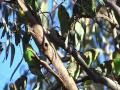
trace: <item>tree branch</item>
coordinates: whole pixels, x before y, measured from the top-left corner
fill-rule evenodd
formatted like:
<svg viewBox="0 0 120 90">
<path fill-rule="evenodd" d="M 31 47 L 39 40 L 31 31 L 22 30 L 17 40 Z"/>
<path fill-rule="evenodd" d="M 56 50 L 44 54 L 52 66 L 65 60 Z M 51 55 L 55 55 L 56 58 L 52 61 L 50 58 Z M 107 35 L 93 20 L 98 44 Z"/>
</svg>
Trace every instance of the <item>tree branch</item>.
<svg viewBox="0 0 120 90">
<path fill-rule="evenodd" d="M 21 0 L 17 0 L 18 3 L 29 19 L 32 27 L 33 28 L 33 32 L 36 34 L 32 36 L 36 39 L 36 42 L 37 40 L 39 46 L 37 47 L 40 48 L 40 46 L 43 52 L 50 61 L 55 67 L 57 71 L 59 76 L 63 81 L 63 83 L 62 83 L 65 87 L 67 90 L 78 90 L 76 85 L 72 77 L 70 77 L 60 58 L 57 53 L 53 45 L 51 45 L 53 44 L 49 42 L 44 34 L 42 26 L 38 24 L 37 20 L 35 18 L 28 9 L 26 5 Z"/>
<path fill-rule="evenodd" d="M 66 47 L 64 41 L 60 40 L 60 38 L 55 35 L 50 36 L 52 35 L 49 33 L 48 35 L 52 41 L 56 41 L 53 43 L 56 44 L 60 46 L 66 50 L 67 52 L 72 54 L 72 55 L 78 63 L 87 74 L 91 80 L 95 81 L 94 82 L 103 84 L 107 86 L 113 90 L 119 90 L 120 89 L 120 85 L 119 84 L 104 76 L 100 75 L 97 74 L 90 70 L 85 62 L 85 61 L 77 51 L 76 51 L 73 47 L 72 52 L 68 52 L 70 51 L 69 48 L 71 47 Z"/>
<path fill-rule="evenodd" d="M 40 65 L 44 66 L 47 70 L 51 73 L 62 83 L 63 83 L 63 80 L 58 76 L 60 75 L 56 75 L 58 74 L 53 71 L 55 70 L 52 70 L 52 69 L 47 62 L 44 61 L 39 59 L 39 58 L 35 53 L 35 57 L 38 58 L 34 60 L 39 60 Z"/>
</svg>

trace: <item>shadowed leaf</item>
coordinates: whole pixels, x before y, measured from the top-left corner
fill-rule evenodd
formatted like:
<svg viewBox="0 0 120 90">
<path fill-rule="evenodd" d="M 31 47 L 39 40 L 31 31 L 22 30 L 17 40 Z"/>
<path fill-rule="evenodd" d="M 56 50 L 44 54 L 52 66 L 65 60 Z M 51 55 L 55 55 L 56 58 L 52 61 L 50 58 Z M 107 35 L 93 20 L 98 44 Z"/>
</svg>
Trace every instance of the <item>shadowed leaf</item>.
<svg viewBox="0 0 120 90">
<path fill-rule="evenodd" d="M 11 45 L 11 56 L 10 67 L 12 66 L 15 54 L 15 48 L 13 43 L 9 44 Z"/>
<path fill-rule="evenodd" d="M 89 67 L 90 67 L 91 63 L 97 59 L 98 55 L 102 52 L 101 49 L 97 49 L 93 48 L 88 50 L 83 54 L 86 56 L 87 60 L 88 61 L 86 61 Z"/>
<path fill-rule="evenodd" d="M 10 43 L 9 40 L 7 40 L 8 44 L 6 48 L 6 60 L 7 60 L 9 52 L 10 47 Z"/>
<path fill-rule="evenodd" d="M 19 67 L 23 60 L 23 56 L 22 58 L 14 70 L 10 78 L 10 82 L 12 79 L 12 78 Z"/>
<path fill-rule="evenodd" d="M 3 38 L 5 35 L 6 31 L 6 27 L 5 26 L 2 32 L 1 38 Z"/>
<path fill-rule="evenodd" d="M 77 79 L 80 73 L 80 67 L 72 56 L 71 55 L 70 63 L 67 69 L 69 74 L 71 75 L 69 76 L 71 76 L 75 79 Z"/>
<path fill-rule="evenodd" d="M 68 31 L 70 27 L 69 23 L 70 19 L 68 12 L 67 12 L 65 7 L 62 5 L 61 4 L 58 8 L 58 17 L 60 22 L 61 32 L 64 37 L 66 37 L 66 35 L 65 35 Z"/>
<path fill-rule="evenodd" d="M 113 63 L 114 61 L 114 65 L 115 73 L 118 75 L 120 75 L 120 52 L 115 52 L 114 55 L 114 59 Z"/>
<path fill-rule="evenodd" d="M 0 42 L 0 55 L 3 50 L 2 43 L 2 42 Z"/>
<path fill-rule="evenodd" d="M 20 37 L 21 39 L 20 32 L 18 29 L 15 33 L 15 43 L 17 46 L 20 42 Z"/>
<path fill-rule="evenodd" d="M 24 75 L 20 76 L 15 82 L 15 84 L 17 88 L 17 90 L 25 90 L 26 89 L 27 81 L 27 77 Z"/>
</svg>

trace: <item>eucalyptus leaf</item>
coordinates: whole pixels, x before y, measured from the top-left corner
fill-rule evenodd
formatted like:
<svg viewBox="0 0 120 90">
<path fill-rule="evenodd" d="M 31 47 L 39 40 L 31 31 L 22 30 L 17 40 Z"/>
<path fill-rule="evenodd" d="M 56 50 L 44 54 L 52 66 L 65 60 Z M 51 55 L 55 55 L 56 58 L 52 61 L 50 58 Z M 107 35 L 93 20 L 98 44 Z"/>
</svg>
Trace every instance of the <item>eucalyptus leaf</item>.
<svg viewBox="0 0 120 90">
<path fill-rule="evenodd" d="M 95 13 L 96 12 L 96 8 L 97 8 L 96 4 L 96 0 L 92 0 L 92 9 Z"/>
<path fill-rule="evenodd" d="M 83 54 L 85 55 L 87 59 L 86 62 L 88 65 L 89 68 L 93 60 L 92 56 L 93 58 L 92 53 L 93 52 L 88 51 Z"/>
<path fill-rule="evenodd" d="M 1 38 L 3 38 L 5 35 L 6 31 L 6 27 L 5 26 L 2 32 Z"/>
<path fill-rule="evenodd" d="M 36 11 L 39 11 L 40 9 L 40 1 L 39 0 L 35 0 L 35 7 Z"/>
<path fill-rule="evenodd" d="M 89 66 L 93 63 L 92 62 L 96 60 L 99 55 L 102 51 L 99 49 L 97 49 L 93 48 L 88 50 L 83 54 L 86 56 L 87 60 L 88 61 L 86 61 L 89 67 L 91 67 Z"/>
<path fill-rule="evenodd" d="M 114 62 L 113 60 L 114 64 L 114 68 L 115 72 L 119 77 L 120 73 L 120 52 L 118 51 L 119 52 L 114 52 L 114 60 L 113 58 Z"/>
<path fill-rule="evenodd" d="M 65 46 L 68 47 L 69 37 L 69 36 L 68 34 L 65 40 Z"/>
<path fill-rule="evenodd" d="M 18 64 L 15 68 L 10 78 L 10 82 L 11 81 L 15 73 L 18 69 L 24 59 L 23 60 L 23 56 L 22 58 Z"/>
<path fill-rule="evenodd" d="M 27 77 L 24 75 L 20 76 L 15 82 L 15 83 L 17 90 L 25 90 L 26 89 L 27 81 Z"/>
<path fill-rule="evenodd" d="M 70 29 L 70 18 L 68 13 L 66 9 L 63 5 L 60 5 L 58 8 L 58 16 L 60 24 L 61 32 L 63 37 L 66 37 L 66 32 L 67 34 Z"/>
<path fill-rule="evenodd" d="M 2 42 L 0 42 L 0 55 L 3 50 Z"/>
<path fill-rule="evenodd" d="M 81 20 L 79 18 L 79 22 L 78 20 L 75 24 L 75 30 L 79 37 L 79 40 L 82 41 L 84 36 L 84 32 L 85 34 L 84 29 L 81 24 Z"/>
<path fill-rule="evenodd" d="M 78 52 L 80 49 L 80 44 L 81 42 L 78 38 L 77 34 L 75 34 L 75 48 Z"/>
<path fill-rule="evenodd" d="M 47 29 L 48 27 L 48 17 L 47 19 L 48 15 L 47 13 L 48 11 L 48 1 L 42 1 L 41 5 L 40 9 L 41 7 L 41 12 L 40 16 L 43 27 Z"/>
<path fill-rule="evenodd" d="M 7 40 L 7 44 L 6 51 L 6 60 L 7 60 L 9 52 L 10 46 L 10 42 L 11 41 Z"/>
<path fill-rule="evenodd" d="M 11 49 L 11 56 L 10 67 L 12 66 L 15 54 L 15 47 L 13 43 L 10 43 Z"/>
<path fill-rule="evenodd" d="M 22 29 L 18 26 L 16 25 L 15 24 L 13 28 L 14 32 L 15 39 L 15 43 L 17 46 L 20 42 L 21 36 L 20 30 Z"/>
<path fill-rule="evenodd" d="M 74 28 L 76 33 L 75 36 L 75 44 L 74 42 L 76 50 L 80 50 L 80 44 L 83 40 L 84 34 L 85 33 L 83 28 L 80 22 L 80 20 L 76 22 Z"/>
<path fill-rule="evenodd" d="M 80 14 L 84 16 L 93 17 L 95 15 L 96 7 L 96 0 L 77 0 L 77 4 L 79 5 L 80 11 L 79 13 L 82 13 Z"/>
<path fill-rule="evenodd" d="M 76 80 L 79 76 L 80 72 L 80 65 L 78 65 L 74 58 L 71 56 L 70 63 L 68 67 L 67 68 L 68 72 L 70 75 L 71 76 Z"/>
</svg>

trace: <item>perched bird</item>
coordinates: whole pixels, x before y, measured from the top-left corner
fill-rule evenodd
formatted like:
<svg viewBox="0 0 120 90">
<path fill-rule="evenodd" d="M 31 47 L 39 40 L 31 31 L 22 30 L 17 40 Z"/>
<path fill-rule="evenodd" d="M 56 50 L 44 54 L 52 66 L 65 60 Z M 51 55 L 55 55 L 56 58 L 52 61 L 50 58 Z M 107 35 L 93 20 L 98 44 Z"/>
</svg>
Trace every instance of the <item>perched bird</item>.
<svg viewBox="0 0 120 90">
<path fill-rule="evenodd" d="M 34 68 L 39 69 L 40 67 L 39 61 L 37 56 L 35 52 L 30 44 L 26 44 L 28 45 L 25 45 L 25 50 L 24 55 L 25 61 L 26 61 L 28 65 L 30 70 L 32 70 L 33 68 L 33 71 L 30 71 L 34 74 L 35 73 L 33 67 Z"/>
</svg>

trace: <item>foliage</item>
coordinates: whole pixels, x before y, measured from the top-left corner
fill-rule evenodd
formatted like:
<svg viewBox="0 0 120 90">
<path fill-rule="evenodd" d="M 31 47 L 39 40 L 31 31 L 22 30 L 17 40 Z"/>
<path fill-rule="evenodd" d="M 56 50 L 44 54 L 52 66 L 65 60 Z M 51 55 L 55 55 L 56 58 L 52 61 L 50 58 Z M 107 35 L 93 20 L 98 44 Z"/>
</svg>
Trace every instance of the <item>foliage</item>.
<svg viewBox="0 0 120 90">
<path fill-rule="evenodd" d="M 92 71 L 99 72 L 101 76 L 102 75 L 107 76 L 115 76 L 115 78 L 120 76 L 120 58 L 119 47 L 116 47 L 120 45 L 118 36 L 119 37 L 120 36 L 118 31 L 116 27 L 119 23 L 117 19 L 116 14 L 107 4 L 106 6 L 106 0 L 77 0 L 73 5 L 72 16 L 70 17 L 66 6 L 64 5 L 65 1 L 64 1 L 58 5 L 57 4 L 53 7 L 53 11 L 51 12 L 47 11 L 48 7 L 48 0 L 42 0 L 44 1 L 36 0 L 25 0 L 26 4 L 29 10 L 32 14 L 38 21 L 38 23 L 42 25 L 44 29 L 44 33 L 49 32 L 51 32 L 51 30 L 55 30 L 56 27 L 54 27 L 53 23 L 50 23 L 51 19 L 55 18 L 54 12 L 55 13 L 56 13 L 58 8 L 58 20 L 60 24 L 59 32 L 56 31 L 56 36 L 60 37 L 60 39 L 64 42 L 66 47 L 71 47 L 75 49 L 82 57 L 87 65 L 88 69 L 89 68 L 95 69 Z M 36 81 L 41 83 L 52 90 L 56 86 L 58 85 L 58 89 L 60 84 L 54 77 L 54 76 L 49 73 L 40 65 L 39 60 L 42 59 L 46 62 L 52 64 L 45 58 L 43 58 L 39 57 L 39 55 L 44 57 L 40 49 L 37 53 L 34 49 L 34 45 L 32 48 L 32 43 L 30 42 L 35 40 L 31 35 L 31 22 L 26 15 L 26 11 L 25 13 L 19 6 L 14 3 L 5 2 L 5 4 L 0 4 L 4 11 L 2 14 L 0 25 L 0 30 L 2 31 L 1 36 L 2 40 L 5 36 L 7 41 L 3 42 L 0 41 L 0 55 L 5 49 L 5 57 L 4 62 L 8 57 L 11 52 L 10 67 L 11 67 L 14 62 L 17 46 L 21 45 L 22 49 L 24 53 L 22 56 L 24 56 L 24 60 L 28 65 L 30 72 L 38 76 Z M 70 76 L 76 81 L 80 78 L 83 73 L 83 69 L 82 68 L 78 63 L 76 59 L 70 54 L 72 53 L 65 52 L 65 54 L 61 57 L 60 57 L 63 62 L 65 65 Z M 82 86 L 89 85 L 88 82 L 93 83 L 92 80 L 87 80 L 83 81 L 84 85 Z M 11 87 L 15 86 L 16 88 L 20 88 L 20 87 L 16 85 L 14 85 L 20 81 L 16 80 L 15 84 L 11 84 L 13 86 L 9 86 Z M 46 82 L 51 82 L 54 86 L 45 84 L 46 83 L 41 81 L 46 80 Z M 54 44 L 57 50 L 59 51 L 57 47 L 61 47 Z M 20 80 L 21 79 L 24 81 L 21 74 Z M 67 56 L 69 53 L 70 57 L 68 58 Z M 65 58 L 67 62 L 64 62 L 63 58 L 64 60 Z M 43 89 L 42 88 L 41 85 L 39 88 Z M 14 20 L 9 20 L 9 19 L 13 19 Z M 107 72 L 104 70 L 107 69 Z M 114 47 L 113 49 L 110 47 Z M 96 69 L 100 68 L 100 70 Z M 105 59 L 102 61 L 100 60 Z M 53 65 L 50 66 L 54 67 Z M 53 2 L 56 3 L 56 1 Z M 106 58 L 101 58 L 104 57 Z"/>
</svg>

